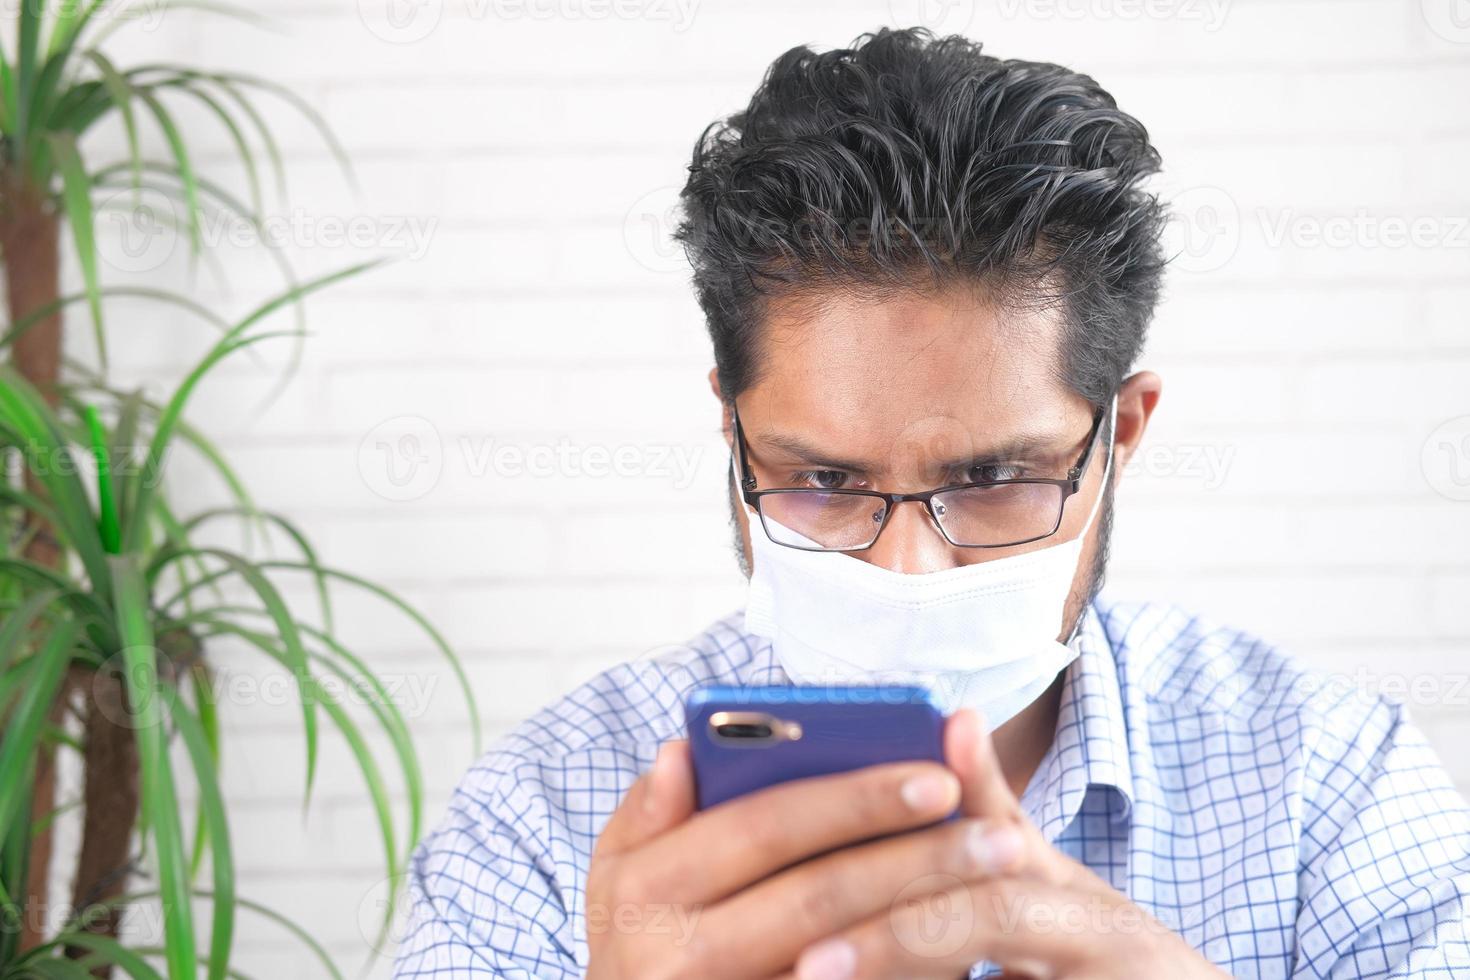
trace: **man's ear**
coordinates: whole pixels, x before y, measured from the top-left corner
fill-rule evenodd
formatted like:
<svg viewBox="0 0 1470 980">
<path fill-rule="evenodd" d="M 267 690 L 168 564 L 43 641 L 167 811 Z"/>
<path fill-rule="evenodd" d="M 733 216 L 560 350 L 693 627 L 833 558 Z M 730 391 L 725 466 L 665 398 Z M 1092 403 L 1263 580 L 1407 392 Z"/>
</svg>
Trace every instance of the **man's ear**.
<svg viewBox="0 0 1470 980">
<path fill-rule="evenodd" d="M 721 430 L 728 446 L 733 447 L 733 420 L 728 404 L 724 398 L 718 376 L 718 368 L 711 368 L 708 374 L 708 378 L 711 390 L 721 407 Z"/>
<path fill-rule="evenodd" d="M 1161 395 L 1162 379 L 1153 371 L 1140 371 L 1125 379 L 1119 389 L 1115 437 L 1115 474 L 1121 473 L 1141 444 L 1148 423 Z"/>
</svg>

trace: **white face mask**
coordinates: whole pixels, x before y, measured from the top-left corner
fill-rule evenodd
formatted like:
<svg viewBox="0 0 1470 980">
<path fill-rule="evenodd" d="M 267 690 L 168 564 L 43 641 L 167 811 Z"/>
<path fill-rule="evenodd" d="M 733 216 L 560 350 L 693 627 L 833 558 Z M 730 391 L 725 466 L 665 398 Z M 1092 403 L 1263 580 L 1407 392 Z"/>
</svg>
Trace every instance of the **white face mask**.
<svg viewBox="0 0 1470 980">
<path fill-rule="evenodd" d="M 1034 701 L 1078 653 L 1057 640 L 1084 540 L 1099 509 L 1104 492 L 1100 489 L 1081 532 L 1073 540 L 1013 556 L 928 573 L 904 574 L 837 552 L 804 551 L 771 542 L 758 516 L 747 507 L 754 563 L 745 615 L 746 631 L 771 638 L 777 659 L 793 682 L 813 685 L 918 684 L 928 687 L 946 714 L 965 706 L 980 709 L 992 731 Z M 1107 456 L 1100 487 L 1106 488 L 1111 466 L 1116 396 L 1109 411 Z"/>
</svg>

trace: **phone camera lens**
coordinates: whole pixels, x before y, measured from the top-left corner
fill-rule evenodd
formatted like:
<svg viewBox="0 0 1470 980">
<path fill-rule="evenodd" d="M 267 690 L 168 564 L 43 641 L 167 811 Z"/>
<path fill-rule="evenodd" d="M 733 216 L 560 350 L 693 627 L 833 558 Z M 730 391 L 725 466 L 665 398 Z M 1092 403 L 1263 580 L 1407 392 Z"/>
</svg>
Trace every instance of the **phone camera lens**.
<svg viewBox="0 0 1470 980">
<path fill-rule="evenodd" d="M 727 723 L 715 728 L 720 737 L 736 739 L 770 739 L 773 735 L 773 730 L 768 724 L 756 723 Z"/>
</svg>

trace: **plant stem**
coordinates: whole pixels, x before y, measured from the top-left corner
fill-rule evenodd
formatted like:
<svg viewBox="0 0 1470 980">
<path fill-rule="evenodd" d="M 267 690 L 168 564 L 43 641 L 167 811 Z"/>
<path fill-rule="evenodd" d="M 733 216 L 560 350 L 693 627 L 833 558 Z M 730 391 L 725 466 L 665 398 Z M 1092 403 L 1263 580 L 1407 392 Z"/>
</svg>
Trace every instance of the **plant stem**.
<svg viewBox="0 0 1470 980">
<path fill-rule="evenodd" d="M 73 894 L 73 907 L 80 909 L 116 898 L 125 892 L 131 870 L 129 850 L 139 805 L 139 760 L 130 711 L 121 678 L 113 671 L 88 671 L 77 681 L 85 706 L 85 822 Z M 116 908 L 89 921 L 87 931 L 117 938 L 123 909 Z M 78 947 L 67 950 L 75 959 L 88 955 L 88 950 Z M 97 966 L 93 974 L 107 977 L 108 966 Z"/>
<path fill-rule="evenodd" d="M 4 271 L 9 323 L 15 323 L 28 313 L 56 301 L 60 290 L 59 219 L 44 193 L 35 190 L 16 170 L 0 165 L 0 261 Z M 39 321 L 13 343 L 12 362 L 18 371 L 34 383 L 53 406 L 60 400 L 56 384 L 59 376 L 61 343 L 61 316 L 60 311 Z M 48 907 L 48 885 L 52 848 L 52 830 L 49 823 L 33 842 L 20 946 L 22 950 L 41 943 L 44 925 L 38 911 Z M 23 556 L 49 568 L 60 568 L 62 555 L 58 541 L 41 516 L 27 509 L 22 533 L 29 536 Z M 39 822 L 55 808 L 55 748 L 40 751 L 33 783 L 32 820 Z M 65 683 L 50 714 L 52 723 L 61 722 L 68 692 Z M 26 466 L 26 489 L 44 499 L 45 489 Z"/>
<path fill-rule="evenodd" d="M 0 166 L 0 259 L 4 265 L 9 322 L 15 323 L 25 315 L 57 300 L 59 293 L 59 219 L 46 194 L 35 190 L 15 171 Z M 59 310 L 39 321 L 15 341 L 12 357 L 15 368 L 40 389 L 52 406 L 60 401 L 56 387 L 61 359 L 62 317 Z"/>
</svg>

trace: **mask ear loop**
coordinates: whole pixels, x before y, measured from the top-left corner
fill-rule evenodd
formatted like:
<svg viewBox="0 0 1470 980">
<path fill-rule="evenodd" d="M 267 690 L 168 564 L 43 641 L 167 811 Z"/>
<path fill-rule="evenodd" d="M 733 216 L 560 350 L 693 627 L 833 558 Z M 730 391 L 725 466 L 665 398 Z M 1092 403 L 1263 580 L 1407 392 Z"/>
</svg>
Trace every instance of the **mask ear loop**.
<svg viewBox="0 0 1470 980">
<path fill-rule="evenodd" d="M 736 457 L 732 451 L 730 459 L 730 474 L 731 486 L 735 505 L 746 513 L 747 520 L 761 525 L 764 535 L 764 527 L 760 520 L 759 515 L 744 498 L 741 475 Z"/>
<path fill-rule="evenodd" d="M 1108 490 L 1111 465 L 1114 453 L 1117 398 L 1116 392 L 1111 400 L 1107 428 L 1107 453 L 1099 492 L 1083 528 L 1079 534 L 1078 539 L 1084 538 L 1090 530 L 1093 521 L 1100 509 L 1102 500 Z M 1087 612 L 1084 607 L 1083 613 L 1079 616 L 1065 644 L 1070 646 L 1080 633 L 1081 626 Z"/>
<path fill-rule="evenodd" d="M 1085 537 L 1090 530 L 1095 519 L 1101 508 L 1101 502 L 1107 491 L 1114 451 L 1117 398 L 1116 394 L 1111 398 L 1107 427 L 1108 435 L 1105 462 L 1098 496 L 1094 501 L 1083 527 L 1079 533 L 1078 538 Z"/>
</svg>

